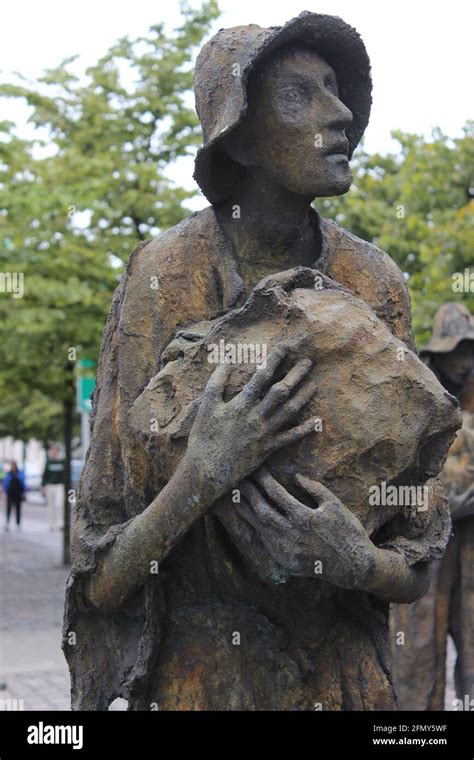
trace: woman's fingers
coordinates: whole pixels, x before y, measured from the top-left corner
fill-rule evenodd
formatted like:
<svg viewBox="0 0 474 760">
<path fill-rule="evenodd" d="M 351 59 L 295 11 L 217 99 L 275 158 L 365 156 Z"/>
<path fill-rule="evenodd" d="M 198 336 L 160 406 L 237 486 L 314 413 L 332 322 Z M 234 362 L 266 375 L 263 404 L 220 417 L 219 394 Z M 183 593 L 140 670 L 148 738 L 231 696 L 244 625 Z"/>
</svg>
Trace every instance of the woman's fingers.
<svg viewBox="0 0 474 760">
<path fill-rule="evenodd" d="M 289 397 L 292 392 L 305 377 L 313 365 L 310 359 L 304 358 L 297 362 L 280 381 L 271 386 L 261 403 L 260 408 L 263 415 L 266 416 L 279 408 Z"/>
<path fill-rule="evenodd" d="M 211 405 L 214 405 L 220 401 L 222 401 L 227 382 L 229 378 L 232 367 L 228 364 L 220 364 L 213 372 L 208 381 L 202 396 L 202 408 L 206 408 Z"/>
<path fill-rule="evenodd" d="M 271 381 L 276 370 L 281 362 L 287 354 L 289 349 L 288 345 L 282 345 L 270 352 L 265 365 L 256 369 L 254 373 L 250 379 L 242 389 L 235 399 L 240 401 L 245 400 L 253 400 L 259 398 Z"/>
<path fill-rule="evenodd" d="M 270 446 L 270 452 L 276 451 L 280 448 L 294 444 L 310 433 L 314 433 L 316 421 L 314 419 L 310 419 L 287 431 L 274 434 Z"/>
<path fill-rule="evenodd" d="M 245 508 L 249 511 L 243 513 L 252 525 L 261 531 L 262 526 L 266 526 L 281 529 L 285 529 L 286 519 L 270 506 L 257 488 L 250 481 L 246 480 L 241 485 L 241 491 L 250 505 L 251 509 Z M 241 504 L 240 507 L 246 506 Z"/>
<path fill-rule="evenodd" d="M 298 473 L 294 477 L 298 486 L 311 496 L 316 499 L 320 506 L 330 505 L 335 506 L 339 505 L 340 503 L 336 496 L 319 481 L 312 480 Z"/>
<path fill-rule="evenodd" d="M 224 524 L 230 527 L 235 535 L 250 549 L 254 548 L 258 534 L 254 527 L 240 509 L 238 510 L 234 508 L 237 506 L 245 507 L 245 504 L 235 505 L 234 503 L 225 504 L 225 513 L 223 516 Z"/>
<path fill-rule="evenodd" d="M 278 411 L 271 417 L 270 422 L 274 429 L 277 430 L 287 423 L 292 421 L 299 412 L 311 399 L 317 390 L 317 384 L 311 381 L 309 381 L 302 386 L 295 394 L 295 395 L 286 402 L 279 411 Z"/>
<path fill-rule="evenodd" d="M 302 506 L 299 501 L 288 492 L 270 473 L 266 468 L 260 468 L 252 477 L 264 490 L 269 497 L 274 502 L 290 517 L 300 510 Z"/>
</svg>

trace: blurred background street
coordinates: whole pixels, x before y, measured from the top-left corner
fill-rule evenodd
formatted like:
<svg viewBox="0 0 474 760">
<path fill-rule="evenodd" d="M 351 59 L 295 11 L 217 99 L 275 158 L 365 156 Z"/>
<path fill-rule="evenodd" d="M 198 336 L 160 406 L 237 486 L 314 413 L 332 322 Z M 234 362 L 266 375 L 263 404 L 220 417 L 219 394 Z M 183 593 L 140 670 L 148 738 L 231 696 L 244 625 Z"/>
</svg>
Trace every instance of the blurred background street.
<svg viewBox="0 0 474 760">
<path fill-rule="evenodd" d="M 2 610 L 0 626 L 0 684 L 3 688 L 0 692 L 0 699 L 12 699 L 23 700 L 24 710 L 69 710 L 69 681 L 66 663 L 60 648 L 64 592 L 68 569 L 62 565 L 62 531 L 49 531 L 46 506 L 39 492 L 32 492 L 23 506 L 23 515 L 20 531 L 11 521 L 9 533 L 4 531 L 5 506 L 2 502 L 0 544 L 0 606 Z"/>
<path fill-rule="evenodd" d="M 11 520 L 9 531 L 5 531 L 5 500 L 0 498 L 0 709 L 11 709 L 8 700 L 18 700 L 12 703 L 25 710 L 70 710 L 69 675 L 66 662 L 61 649 L 61 636 L 65 586 L 69 570 L 62 562 L 62 530 L 50 531 L 48 523 L 47 506 L 39 491 L 29 492 L 22 506 L 22 518 L 20 531 Z M 126 702 L 118 698 L 108 709 L 118 711 L 126 709 Z"/>
</svg>

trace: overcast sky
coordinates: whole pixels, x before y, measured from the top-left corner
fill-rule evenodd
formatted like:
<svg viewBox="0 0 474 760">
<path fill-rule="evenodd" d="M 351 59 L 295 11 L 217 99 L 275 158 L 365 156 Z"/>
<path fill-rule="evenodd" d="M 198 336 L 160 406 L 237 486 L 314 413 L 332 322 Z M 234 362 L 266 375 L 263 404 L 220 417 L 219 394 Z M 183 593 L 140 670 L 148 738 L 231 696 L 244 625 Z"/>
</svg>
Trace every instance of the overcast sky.
<svg viewBox="0 0 474 760">
<path fill-rule="evenodd" d="M 467 119 L 474 118 L 473 97 L 473 41 L 474 3 L 463 0 L 444 2 L 436 0 L 334 0 L 283 2 L 276 0 L 220 0 L 222 15 L 214 28 L 252 23 L 268 26 L 281 24 L 305 10 L 338 15 L 355 27 L 363 37 L 372 62 L 374 86 L 374 102 L 370 124 L 366 132 L 366 146 L 370 151 L 391 148 L 390 131 L 395 128 L 428 134 L 435 124 L 452 136 L 456 136 Z M 0 68 L 2 80 L 9 71 L 17 70 L 28 76 L 38 76 L 44 68 L 54 66 L 67 56 L 79 54 L 85 66 L 95 62 L 117 38 L 126 34 L 137 36 L 145 32 L 151 24 L 163 21 L 172 27 L 179 24 L 179 0 L 80 0 L 76 2 L 61 0 L 15 0 L 3 6 L 0 28 Z"/>
</svg>

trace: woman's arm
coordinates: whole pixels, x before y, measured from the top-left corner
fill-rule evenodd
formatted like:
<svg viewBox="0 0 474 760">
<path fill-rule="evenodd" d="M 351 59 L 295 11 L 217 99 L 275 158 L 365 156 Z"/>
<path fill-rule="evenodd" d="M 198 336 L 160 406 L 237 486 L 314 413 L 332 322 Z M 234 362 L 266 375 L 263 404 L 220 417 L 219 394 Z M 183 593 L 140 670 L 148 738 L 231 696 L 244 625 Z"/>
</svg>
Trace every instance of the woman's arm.
<svg viewBox="0 0 474 760">
<path fill-rule="evenodd" d="M 256 531 L 271 557 L 283 567 L 288 569 L 288 574 L 322 578 L 339 587 L 362 590 L 389 601 L 406 603 L 414 601 L 426 592 L 429 582 L 430 562 L 408 563 L 403 554 L 393 550 L 375 547 L 358 518 L 319 482 L 297 475 L 295 479 L 299 487 L 311 496 L 317 508 L 308 508 L 285 490 L 264 467 L 240 486 L 247 503 L 232 505 Z M 278 506 L 278 512 L 272 505 Z"/>
<path fill-rule="evenodd" d="M 288 347 L 282 346 L 272 352 L 265 366 L 258 369 L 240 392 L 230 401 L 224 402 L 223 397 L 231 366 L 220 365 L 208 381 L 199 410 L 190 433 L 186 453 L 171 480 L 145 510 L 130 521 L 119 534 L 85 584 L 86 595 L 94 605 L 105 611 L 116 609 L 132 590 L 144 582 L 151 569 L 151 562 L 161 562 L 180 538 L 215 501 L 252 472 L 275 450 L 293 444 L 309 433 L 314 432 L 314 419 L 288 430 L 295 415 L 310 400 L 316 389 L 315 383 L 304 381 L 312 365 L 308 358 L 298 361 L 279 382 L 272 384 L 273 375 L 288 352 Z"/>
<path fill-rule="evenodd" d="M 134 588 L 142 584 L 151 572 L 153 562 L 161 562 L 167 555 L 173 546 L 211 504 L 210 497 L 204 495 L 206 490 L 187 461 L 183 460 L 168 483 L 146 509 L 134 518 L 120 534 L 105 556 L 97 569 L 87 580 L 85 586 L 86 595 L 91 603 L 105 612 L 118 608 Z"/>
<path fill-rule="evenodd" d="M 427 562 L 419 562 L 410 566 L 403 555 L 391 550 L 374 547 L 374 566 L 370 577 L 366 580 L 363 590 L 389 601 L 401 604 L 406 604 L 415 601 L 427 592 L 430 581 L 430 570 L 433 563 Z"/>
</svg>

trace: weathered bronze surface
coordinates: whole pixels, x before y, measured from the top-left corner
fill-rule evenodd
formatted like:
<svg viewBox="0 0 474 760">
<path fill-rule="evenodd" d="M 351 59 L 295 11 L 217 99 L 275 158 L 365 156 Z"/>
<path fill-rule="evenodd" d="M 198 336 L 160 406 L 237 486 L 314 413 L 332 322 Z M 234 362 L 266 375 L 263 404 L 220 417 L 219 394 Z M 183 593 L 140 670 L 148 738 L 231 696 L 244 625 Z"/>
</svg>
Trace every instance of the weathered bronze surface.
<svg viewBox="0 0 474 760">
<path fill-rule="evenodd" d="M 462 427 L 450 449 L 442 474 L 442 479 L 449 497 L 449 504 L 453 520 L 453 535 L 443 559 L 435 563 L 429 591 L 423 598 L 409 605 L 393 608 L 391 622 L 395 681 L 400 707 L 409 710 L 472 710 L 474 706 L 474 370 L 474 321 L 467 308 L 461 304 L 447 303 L 440 308 L 435 316 L 432 339 L 421 353 L 444 385 L 460 399 L 463 419 Z M 447 661 L 447 647 L 448 635 L 452 637 L 456 648 L 455 681 L 456 699 L 446 705 Z M 404 635 L 403 644 L 397 644 L 397 636 L 400 632 Z"/>
<path fill-rule="evenodd" d="M 441 557 L 450 533 L 450 520 L 442 487 L 436 479 L 461 419 L 455 402 L 414 354 L 409 299 L 403 276 L 387 254 L 319 216 L 310 204 L 315 197 L 346 193 L 352 181 L 348 159 L 368 123 L 371 85 L 368 57 L 357 33 L 338 18 L 306 13 L 279 29 L 264 30 L 254 26 L 222 31 L 202 49 L 196 72 L 197 109 L 203 125 L 204 145 L 197 157 L 195 177 L 213 205 L 134 250 L 113 302 L 104 335 L 95 395 L 93 434 L 74 517 L 73 568 L 69 579 L 63 643 L 72 678 L 72 702 L 74 709 L 105 709 L 117 695 L 128 699 L 130 709 L 299 709 L 348 710 L 393 709 L 396 704 L 390 669 L 388 601 L 410 602 L 426 592 L 430 564 Z M 422 511 L 396 505 L 368 507 L 368 489 L 384 480 L 399 486 L 429 484 L 429 499 Z M 267 347 L 265 366 L 219 364 L 215 371 L 208 360 L 210 344 L 221 340 Z"/>
</svg>

